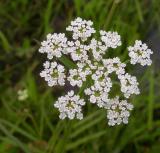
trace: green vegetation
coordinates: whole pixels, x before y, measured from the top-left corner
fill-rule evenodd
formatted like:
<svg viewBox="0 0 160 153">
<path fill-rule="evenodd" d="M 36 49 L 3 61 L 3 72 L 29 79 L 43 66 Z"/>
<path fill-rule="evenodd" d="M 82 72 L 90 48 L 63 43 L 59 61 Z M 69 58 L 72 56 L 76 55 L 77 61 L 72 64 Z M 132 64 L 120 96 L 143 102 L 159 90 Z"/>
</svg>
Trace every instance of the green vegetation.
<svg viewBox="0 0 160 153">
<path fill-rule="evenodd" d="M 58 96 L 64 93 L 63 88 L 49 88 L 42 78 L 39 77 L 39 73 L 42 69 L 41 65 L 44 60 L 43 56 L 38 51 L 41 41 L 44 39 L 46 34 L 50 32 L 64 32 L 66 27 L 72 19 L 78 16 L 83 18 L 92 20 L 96 29 L 117 30 L 122 37 L 123 45 L 113 52 L 109 52 L 109 56 L 118 55 L 124 62 L 128 57 L 126 47 L 131 44 L 137 39 L 147 40 L 150 32 L 154 30 L 157 33 L 159 33 L 160 21 L 160 1 L 158 0 L 73 0 L 1 0 L 0 3 L 0 153 L 145 153 L 160 153 L 160 76 L 160 71 L 155 69 L 155 62 L 153 59 L 153 65 L 143 71 L 136 68 L 131 73 L 139 73 L 138 78 L 140 84 L 141 94 L 132 98 L 130 101 L 134 104 L 135 108 L 131 115 L 128 125 L 122 125 L 113 127 L 109 127 L 106 121 L 106 114 L 104 110 L 97 109 L 97 107 L 91 104 L 87 104 L 85 108 L 85 118 L 81 121 L 75 120 L 71 121 L 67 120 L 59 120 L 57 109 L 52 107 L 54 102 Z M 18 90 L 26 88 L 30 97 L 25 101 L 19 101 L 17 97 Z M 70 62 L 63 56 L 60 61 L 69 68 L 75 67 L 74 63 Z M 148 45 L 153 44 L 150 41 Z"/>
</svg>

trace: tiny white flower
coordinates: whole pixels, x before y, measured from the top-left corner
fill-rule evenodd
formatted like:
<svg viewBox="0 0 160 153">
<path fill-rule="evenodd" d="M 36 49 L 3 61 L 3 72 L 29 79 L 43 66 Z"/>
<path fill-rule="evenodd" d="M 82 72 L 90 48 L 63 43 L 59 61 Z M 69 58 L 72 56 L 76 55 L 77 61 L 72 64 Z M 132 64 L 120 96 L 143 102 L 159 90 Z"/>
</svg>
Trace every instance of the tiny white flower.
<svg viewBox="0 0 160 153">
<path fill-rule="evenodd" d="M 134 64 L 138 63 L 142 65 L 143 66 L 147 65 L 151 65 L 152 64 L 152 60 L 150 58 L 151 54 L 153 54 L 153 50 L 152 52 L 145 43 L 141 43 L 143 42 L 139 40 L 136 40 L 134 46 L 129 46 L 128 48 L 130 59 L 131 57 L 130 63 L 134 65 Z"/>
<path fill-rule="evenodd" d="M 118 77 L 124 74 L 125 72 L 125 68 L 126 64 L 122 63 L 121 62 L 119 58 L 117 57 L 116 57 L 112 59 L 104 59 L 102 60 L 105 68 L 107 68 L 108 73 L 110 73 L 115 72 L 118 76 Z"/>
<path fill-rule="evenodd" d="M 96 72 L 91 75 L 93 76 L 91 76 L 94 81 L 94 86 L 99 89 L 102 88 L 103 88 L 104 92 L 108 93 L 111 89 L 112 85 L 111 79 L 109 78 L 108 73 L 108 72 L 104 70 L 104 67 L 98 67 L 96 71 L 94 71 Z"/>
<path fill-rule="evenodd" d="M 110 32 L 102 31 L 103 30 L 100 31 L 101 39 L 105 44 L 107 47 L 116 48 L 119 46 L 121 46 L 121 39 L 120 34 L 119 36 L 117 32 L 113 32 L 109 31 Z"/>
<path fill-rule="evenodd" d="M 66 78 L 64 66 L 63 66 L 59 64 L 56 63 L 58 62 L 51 62 L 47 61 L 43 64 L 44 66 L 44 71 L 43 69 L 40 73 L 40 76 L 43 77 L 48 84 L 48 86 L 52 86 L 50 87 L 57 85 L 64 86 L 65 82 L 65 78 Z"/>
<path fill-rule="evenodd" d="M 94 39 L 92 39 L 90 45 L 90 49 L 92 52 L 92 54 L 95 60 L 99 61 L 103 58 L 102 57 L 105 53 L 107 49 L 106 45 L 103 45 L 101 41 L 98 41 Z"/>
<path fill-rule="evenodd" d="M 68 75 L 67 79 L 70 83 L 72 86 L 76 86 L 77 85 L 79 87 L 81 87 L 83 83 L 83 81 L 86 81 L 86 77 L 84 76 L 85 77 L 81 77 L 77 69 L 70 69 L 69 72 L 69 77 Z"/>
<path fill-rule="evenodd" d="M 89 49 L 89 47 L 85 45 L 82 45 L 79 40 L 77 40 L 74 42 L 68 41 L 67 44 L 68 44 L 68 48 L 66 49 L 67 53 L 68 53 L 70 54 L 73 61 L 84 61 L 88 60 L 88 57 L 87 52 Z"/>
<path fill-rule="evenodd" d="M 119 77 L 121 85 L 121 90 L 124 94 L 125 97 L 128 98 L 131 96 L 129 95 L 136 94 L 136 95 L 140 94 L 139 87 L 138 89 L 139 82 L 138 84 L 137 80 L 135 76 L 132 76 L 127 73 L 124 75 L 122 75 Z"/>
<path fill-rule="evenodd" d="M 89 97 L 90 103 L 96 103 L 98 107 L 102 108 L 103 106 L 104 108 L 104 104 L 108 101 L 108 92 L 105 92 L 104 88 L 99 86 L 98 87 L 95 85 L 91 86 L 91 87 L 84 90 L 84 93 L 90 97 L 90 99 Z"/>
<path fill-rule="evenodd" d="M 27 99 L 28 97 L 28 93 L 27 89 L 23 89 L 25 90 L 18 90 L 18 99 L 19 101 L 23 101 Z"/>
<path fill-rule="evenodd" d="M 82 119 L 83 119 L 82 109 L 82 106 L 86 105 L 85 104 L 85 103 L 83 99 L 80 99 L 79 95 L 75 95 L 73 90 L 69 92 L 68 91 L 67 95 L 57 98 L 59 99 L 55 102 L 54 106 L 58 109 L 60 113 L 59 118 L 61 119 L 65 119 L 66 117 L 70 119 L 72 119 L 76 118 L 81 120 Z"/>
<path fill-rule="evenodd" d="M 62 56 L 62 53 L 67 54 L 66 47 L 67 49 L 67 38 L 66 38 L 64 33 L 58 33 L 60 34 L 55 33 L 53 34 L 48 34 L 47 36 L 47 40 L 43 41 L 41 44 L 41 46 L 39 50 L 40 53 L 47 53 L 47 58 L 49 59 L 53 59 L 51 58 L 56 57 L 58 58 Z"/>
<path fill-rule="evenodd" d="M 109 121 L 108 120 L 108 125 L 113 126 L 117 124 L 118 125 L 122 123 L 127 124 L 128 122 L 128 118 L 130 115 L 130 111 L 133 109 L 133 105 L 129 103 L 128 104 L 126 100 L 122 100 L 120 101 L 118 96 L 114 98 L 109 100 L 106 104 L 105 107 L 107 110 L 107 118 Z"/>
<path fill-rule="evenodd" d="M 71 25 L 66 28 L 67 31 L 72 31 L 73 33 L 73 39 L 76 40 L 80 38 L 82 41 L 86 41 L 89 36 L 90 38 L 92 34 L 96 32 L 95 31 L 93 27 L 92 28 L 93 22 L 89 20 L 90 21 L 84 20 L 83 20 L 79 17 L 77 18 L 73 21 L 72 20 Z"/>
<path fill-rule="evenodd" d="M 67 79 L 70 83 L 72 86 L 76 86 L 77 85 L 79 87 L 81 87 L 83 83 L 84 82 L 85 82 L 88 75 L 92 74 L 92 70 L 94 67 L 89 60 L 85 63 L 81 62 L 77 63 L 78 68 L 76 69 L 71 69 L 69 70 L 69 74 L 67 78 Z"/>
</svg>

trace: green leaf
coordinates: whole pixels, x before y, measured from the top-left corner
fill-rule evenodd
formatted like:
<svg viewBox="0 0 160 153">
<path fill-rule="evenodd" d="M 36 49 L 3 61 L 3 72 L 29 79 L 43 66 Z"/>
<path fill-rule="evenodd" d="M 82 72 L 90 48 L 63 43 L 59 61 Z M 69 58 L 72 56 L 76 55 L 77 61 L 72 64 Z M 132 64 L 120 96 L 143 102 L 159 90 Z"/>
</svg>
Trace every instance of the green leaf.
<svg viewBox="0 0 160 153">
<path fill-rule="evenodd" d="M 1 43 L 3 47 L 3 48 L 6 52 L 10 52 L 11 47 L 9 42 L 8 41 L 6 37 L 2 32 L 1 30 L 0 33 L 0 37 Z"/>
<path fill-rule="evenodd" d="M 68 69 L 75 69 L 77 67 L 75 63 L 70 60 L 69 58 L 64 55 L 63 56 L 58 59 L 58 60 L 64 64 Z"/>
<path fill-rule="evenodd" d="M 35 80 L 33 76 L 30 71 L 29 71 L 27 75 L 27 90 L 30 98 L 33 102 L 37 103 L 38 101 L 38 97 L 37 86 L 35 82 Z"/>
</svg>

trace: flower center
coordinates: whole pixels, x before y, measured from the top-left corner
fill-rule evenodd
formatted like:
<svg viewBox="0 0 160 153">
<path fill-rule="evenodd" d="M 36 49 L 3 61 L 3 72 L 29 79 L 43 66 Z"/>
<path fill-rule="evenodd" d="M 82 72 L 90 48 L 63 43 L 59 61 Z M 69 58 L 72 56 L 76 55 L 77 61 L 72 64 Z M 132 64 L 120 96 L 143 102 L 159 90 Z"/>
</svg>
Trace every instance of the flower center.
<svg viewBox="0 0 160 153">
<path fill-rule="evenodd" d="M 102 76 L 98 79 L 101 83 L 104 79 L 104 76 Z"/>
<path fill-rule="evenodd" d="M 56 70 L 54 71 L 53 72 L 51 76 L 54 78 L 56 78 L 60 75 L 58 75 L 58 71 Z"/>
<path fill-rule="evenodd" d="M 59 45 L 58 47 L 58 44 L 56 44 L 51 47 L 53 51 L 57 49 L 58 49 Z"/>
<path fill-rule="evenodd" d="M 118 64 L 117 63 L 113 63 L 113 67 L 118 68 Z"/>
<path fill-rule="evenodd" d="M 141 50 L 138 50 L 137 52 L 138 56 L 142 56 L 142 54 L 143 54 Z"/>
<path fill-rule="evenodd" d="M 77 49 L 76 52 L 79 56 L 81 54 L 81 50 L 79 49 Z"/>
<path fill-rule="evenodd" d="M 126 86 L 131 86 L 131 84 L 127 79 L 126 84 Z"/>
<path fill-rule="evenodd" d="M 73 76 L 73 78 L 74 80 L 78 80 L 80 78 L 78 77 L 80 76 L 77 75 Z"/>
<path fill-rule="evenodd" d="M 72 103 L 74 102 L 70 101 L 69 101 L 66 106 L 68 109 L 74 109 L 74 107 Z"/>
<path fill-rule="evenodd" d="M 101 96 L 100 95 L 100 92 L 99 91 L 95 91 L 94 95 L 97 97 Z"/>
</svg>

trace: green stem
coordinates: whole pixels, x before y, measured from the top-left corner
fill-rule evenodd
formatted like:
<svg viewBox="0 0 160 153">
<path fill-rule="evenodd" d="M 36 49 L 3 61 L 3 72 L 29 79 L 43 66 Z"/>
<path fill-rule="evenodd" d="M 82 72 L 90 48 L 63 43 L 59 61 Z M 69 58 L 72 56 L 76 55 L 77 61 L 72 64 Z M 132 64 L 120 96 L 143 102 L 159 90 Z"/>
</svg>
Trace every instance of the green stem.
<svg viewBox="0 0 160 153">
<path fill-rule="evenodd" d="M 153 66 L 151 71 L 150 69 L 150 76 L 149 81 L 150 85 L 149 90 L 149 96 L 148 111 L 148 129 L 151 129 L 153 125 L 153 111 L 154 107 L 153 109 L 154 101 L 154 83 L 153 70 Z"/>
<path fill-rule="evenodd" d="M 105 24 L 104 27 L 106 30 L 108 28 L 111 20 L 115 11 L 117 4 L 118 4 L 116 0 L 113 2 L 113 3 L 109 12 L 109 15 L 108 16 Z"/>
</svg>

